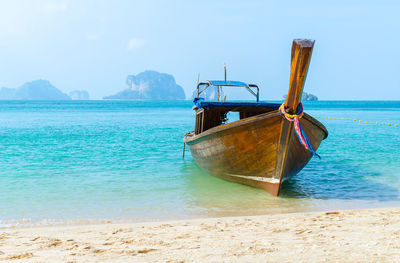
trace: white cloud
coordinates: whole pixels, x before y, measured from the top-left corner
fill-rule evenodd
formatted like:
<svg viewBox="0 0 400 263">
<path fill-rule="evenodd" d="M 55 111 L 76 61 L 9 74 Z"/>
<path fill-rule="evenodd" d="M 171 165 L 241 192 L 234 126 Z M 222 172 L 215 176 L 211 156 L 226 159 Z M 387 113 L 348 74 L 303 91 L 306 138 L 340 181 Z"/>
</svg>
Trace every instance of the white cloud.
<svg viewBox="0 0 400 263">
<path fill-rule="evenodd" d="M 135 38 L 131 38 L 128 42 L 127 48 L 129 49 L 127 50 L 133 50 L 141 47 L 144 46 L 145 42 L 143 40 Z"/>
</svg>

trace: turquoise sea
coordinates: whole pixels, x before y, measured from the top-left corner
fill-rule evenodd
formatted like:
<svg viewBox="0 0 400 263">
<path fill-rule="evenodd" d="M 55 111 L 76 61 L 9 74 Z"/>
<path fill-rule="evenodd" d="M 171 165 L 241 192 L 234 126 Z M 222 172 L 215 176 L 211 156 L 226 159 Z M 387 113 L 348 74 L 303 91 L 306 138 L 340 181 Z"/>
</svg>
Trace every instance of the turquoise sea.
<svg viewBox="0 0 400 263">
<path fill-rule="evenodd" d="M 246 215 L 347 208 L 400 206 L 400 126 L 400 108 L 400 101 L 325 101 L 305 103 L 306 112 L 325 118 L 319 119 L 327 128 L 330 134 L 318 150 L 322 160 L 314 158 L 303 171 L 284 184 L 281 196 L 276 198 L 261 190 L 217 179 L 203 172 L 197 167 L 188 150 L 182 159 L 183 134 L 194 129 L 194 115 L 191 101 L 168 102 L 134 101 L 68 101 L 64 102 L 12 101 L 0 101 L 0 226 L 99 222 L 103 220 L 122 221 L 138 221 Z M 337 118 L 352 118 L 352 120 L 337 120 Z"/>
</svg>

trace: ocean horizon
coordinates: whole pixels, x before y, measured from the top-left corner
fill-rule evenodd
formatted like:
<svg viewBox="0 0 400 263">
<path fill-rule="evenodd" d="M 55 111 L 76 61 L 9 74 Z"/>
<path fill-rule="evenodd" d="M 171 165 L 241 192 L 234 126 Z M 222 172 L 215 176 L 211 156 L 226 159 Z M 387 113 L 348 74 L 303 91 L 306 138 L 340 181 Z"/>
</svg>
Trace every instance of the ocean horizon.
<svg viewBox="0 0 400 263">
<path fill-rule="evenodd" d="M 210 176 L 198 167 L 187 150 L 182 159 L 183 134 L 194 129 L 194 114 L 191 100 L 175 101 L 135 101 L 89 100 L 85 101 L 0 101 L 0 215 L 0 227 L 20 225 L 45 225 L 110 221 L 123 222 L 267 214 L 334 209 L 400 206 L 400 150 L 398 146 L 400 130 L 400 101 L 326 101 L 304 102 L 305 111 L 324 124 L 329 132 L 328 138 L 322 142 L 318 152 L 322 159 L 313 158 L 301 172 L 284 183 L 280 197 L 273 197 L 263 190 L 229 182 Z"/>
</svg>

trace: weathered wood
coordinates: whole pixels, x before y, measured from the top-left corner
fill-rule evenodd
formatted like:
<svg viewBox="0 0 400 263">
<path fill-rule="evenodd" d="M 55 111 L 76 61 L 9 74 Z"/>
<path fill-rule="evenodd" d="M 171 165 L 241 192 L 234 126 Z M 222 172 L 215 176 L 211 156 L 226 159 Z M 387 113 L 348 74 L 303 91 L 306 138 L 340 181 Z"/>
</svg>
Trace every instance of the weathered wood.
<svg viewBox="0 0 400 263">
<path fill-rule="evenodd" d="M 289 148 L 289 142 L 292 138 L 293 134 L 293 123 L 286 120 L 287 119 L 282 119 L 281 131 L 280 132 L 279 144 L 276 157 L 277 157 L 274 178 L 280 182 L 281 184 L 284 177 L 283 173 L 286 165 L 287 156 Z"/>
<path fill-rule="evenodd" d="M 290 169 L 286 170 L 281 174 L 282 178 L 275 178 L 276 170 L 276 163 L 278 151 L 281 128 L 284 121 L 279 111 L 275 111 L 259 115 L 212 128 L 198 135 L 190 134 L 186 135 L 184 139 L 193 157 L 201 168 L 212 175 L 234 182 L 245 184 L 267 190 L 271 194 L 276 196 L 279 194 L 281 183 L 295 173 Z M 303 117 L 309 121 L 304 127 L 307 133 L 311 128 L 316 130 L 310 133 L 309 138 L 313 146 L 317 149 L 321 141 L 327 136 L 327 132 L 323 125 L 311 117 L 307 115 Z M 285 165 L 294 169 L 305 166 L 312 156 L 301 146 L 298 140 L 293 140 L 295 146 L 291 146 L 296 152 L 297 159 L 287 159 L 297 164 L 289 164 Z"/>
<path fill-rule="evenodd" d="M 288 95 L 284 104 L 287 111 L 291 113 L 295 113 L 301 100 L 302 94 L 314 44 L 314 40 L 296 39 L 292 43 L 291 64 L 290 81 Z M 284 119 L 281 131 L 279 148 L 278 149 L 275 173 L 275 179 L 282 181 L 285 176 L 285 170 L 288 164 L 287 163 L 288 156 L 290 152 L 290 144 L 294 137 L 296 137 L 294 130 L 294 123 Z"/>
<path fill-rule="evenodd" d="M 194 133 L 185 134 L 184 140 L 197 164 L 205 171 L 215 176 L 231 181 L 265 189 L 273 195 L 279 196 L 281 185 L 286 179 L 300 171 L 308 162 L 312 158 L 312 154 L 302 146 L 295 134 L 293 123 L 286 120 L 276 106 L 267 108 L 245 107 L 236 106 L 232 108 L 218 108 L 203 110 L 201 115 L 197 114 L 196 127 L 202 127 L 200 130 L 196 128 Z M 285 108 L 292 113 L 296 112 L 302 93 L 314 42 L 310 40 L 294 40 L 292 48 L 291 73 L 288 96 L 285 102 Z M 325 126 L 305 113 L 300 122 L 314 150 L 318 148 L 322 140 L 326 138 L 328 134 Z M 229 111 L 240 111 L 240 120 L 222 125 L 216 117 L 221 112 Z"/>
<path fill-rule="evenodd" d="M 292 45 L 291 64 L 291 68 L 290 81 L 288 95 L 285 102 L 285 107 L 289 112 L 294 113 L 297 111 L 298 104 L 301 102 L 301 98 L 306 77 L 311 57 L 314 44 L 315 41 L 311 40 L 303 39 L 295 39 Z"/>
</svg>

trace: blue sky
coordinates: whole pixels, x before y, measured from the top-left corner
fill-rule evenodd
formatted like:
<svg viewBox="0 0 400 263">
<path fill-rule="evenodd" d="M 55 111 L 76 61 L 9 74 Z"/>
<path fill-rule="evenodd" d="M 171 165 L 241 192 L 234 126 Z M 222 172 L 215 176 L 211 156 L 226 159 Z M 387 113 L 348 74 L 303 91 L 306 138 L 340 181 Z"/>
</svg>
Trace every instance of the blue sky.
<svg viewBox="0 0 400 263">
<path fill-rule="evenodd" d="M 136 74 L 148 69 L 172 74 L 189 96 L 194 88 L 199 72 L 202 79 L 219 79 L 223 77 L 223 61 L 228 65 L 228 78 L 258 84 L 261 89 L 261 99 L 280 99 L 288 90 L 291 42 L 293 38 L 313 38 L 316 42 L 305 89 L 323 100 L 366 100 L 387 99 L 400 100 L 400 33 L 400 1 L 341 0 L 331 1 L 226 1 L 222 0 L 184 1 L 126 1 L 62 0 L 58 1 L 42 0 L 0 0 L 0 86 L 14 88 L 34 79 L 47 79 L 65 93 L 78 88 L 86 90 L 96 99 L 115 93 L 125 88 L 125 79 L 128 74 Z"/>
</svg>

